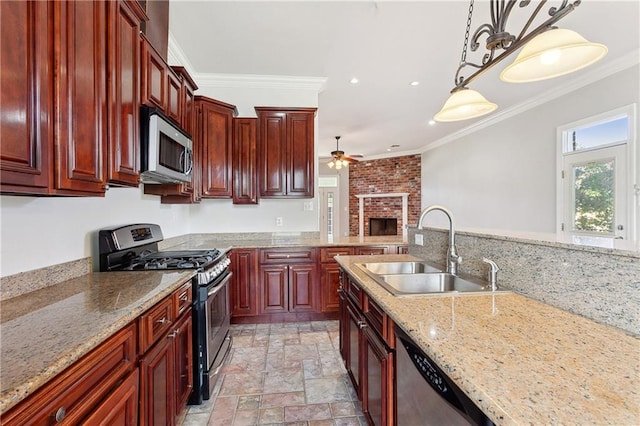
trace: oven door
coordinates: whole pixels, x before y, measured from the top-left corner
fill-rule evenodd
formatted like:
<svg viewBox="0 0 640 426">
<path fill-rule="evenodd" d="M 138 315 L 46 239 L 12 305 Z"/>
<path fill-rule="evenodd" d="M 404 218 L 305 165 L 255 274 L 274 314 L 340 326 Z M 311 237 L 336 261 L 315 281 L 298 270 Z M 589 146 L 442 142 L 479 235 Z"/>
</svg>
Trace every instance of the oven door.
<svg viewBox="0 0 640 426">
<path fill-rule="evenodd" d="M 231 339 L 229 335 L 231 310 L 230 301 L 229 282 L 233 273 L 229 272 L 219 283 L 207 289 L 207 297 L 205 305 L 206 360 L 205 373 L 204 399 L 208 399 L 215 384 L 215 378 L 231 347 Z M 207 396 L 207 387 L 209 393 Z"/>
</svg>

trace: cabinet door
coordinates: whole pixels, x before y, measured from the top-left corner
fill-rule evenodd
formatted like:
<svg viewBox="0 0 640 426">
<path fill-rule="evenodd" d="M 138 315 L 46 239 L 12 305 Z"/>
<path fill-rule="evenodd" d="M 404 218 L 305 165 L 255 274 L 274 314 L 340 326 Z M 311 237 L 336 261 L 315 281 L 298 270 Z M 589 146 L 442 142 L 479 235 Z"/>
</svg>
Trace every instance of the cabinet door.
<svg viewBox="0 0 640 426">
<path fill-rule="evenodd" d="M 314 113 L 302 113 L 295 112 L 287 114 L 287 162 L 284 167 L 286 176 L 286 191 L 288 197 L 312 198 L 314 194 Z"/>
<path fill-rule="evenodd" d="M 31 1 L 0 1 L 0 26 L 3 30 L 0 34 L 0 91 L 2 98 L 0 112 L 0 181 L 3 193 L 48 193 L 53 131 L 51 121 L 53 105 L 52 81 L 53 73 L 53 50 L 51 20 L 53 9 L 53 2 Z"/>
<path fill-rule="evenodd" d="M 257 120 L 254 118 L 234 118 L 233 139 L 233 204 L 258 204 L 257 183 L 257 126 Z"/>
<path fill-rule="evenodd" d="M 316 290 L 316 278 L 317 270 L 315 265 L 299 265 L 296 264 L 288 266 L 289 294 L 289 312 L 311 312 L 315 311 L 315 302 L 318 298 L 314 294 Z"/>
<path fill-rule="evenodd" d="M 81 425 L 92 426 L 105 426 L 109 425 L 134 426 L 138 425 L 138 401 L 139 379 L 139 370 L 135 369 L 120 385 L 112 391 L 106 399 L 93 410 L 89 416 L 82 421 Z"/>
<path fill-rule="evenodd" d="M 381 426 L 386 425 L 393 425 L 392 410 L 393 395 L 391 392 L 391 388 L 393 381 L 392 369 L 393 361 L 393 352 L 385 346 L 383 342 L 371 328 L 365 326 L 363 333 L 363 342 L 364 346 L 363 355 L 363 379 L 362 395 L 363 411 L 368 418 L 369 424 L 377 425 Z"/>
<path fill-rule="evenodd" d="M 140 359 L 140 426 L 148 425 L 165 426 L 173 425 L 175 417 L 174 410 L 176 395 L 176 391 L 174 387 L 174 349 L 173 340 L 167 336 L 159 342 Z"/>
<path fill-rule="evenodd" d="M 182 104 L 181 100 L 182 84 L 181 78 L 171 69 L 167 69 L 167 107 L 166 114 L 178 124 L 180 124 L 182 119 Z"/>
<path fill-rule="evenodd" d="M 232 198 L 232 147 L 231 140 L 233 125 L 233 109 L 228 105 L 211 101 L 200 101 L 198 107 L 201 118 L 201 136 L 202 168 L 202 198 Z"/>
<path fill-rule="evenodd" d="M 241 250 L 234 249 L 231 254 L 231 270 L 233 274 L 231 284 L 232 316 L 236 317 L 241 316 L 251 316 L 256 315 L 258 310 L 257 305 L 258 296 L 256 291 L 257 277 L 257 250 L 253 249 Z"/>
<path fill-rule="evenodd" d="M 286 195 L 286 176 L 285 169 L 287 149 L 286 146 L 286 113 L 282 112 L 262 112 L 258 111 L 259 129 L 260 169 L 259 181 L 260 197 L 276 197 Z"/>
<path fill-rule="evenodd" d="M 190 395 L 194 385 L 193 380 L 193 338 L 192 315 L 191 309 L 188 309 L 182 316 L 174 331 L 175 337 L 175 397 L 176 417 L 180 417 L 180 413 L 185 409 Z"/>
<path fill-rule="evenodd" d="M 338 291 L 340 287 L 340 268 L 338 264 L 332 263 L 321 265 L 321 306 L 322 312 L 334 312 L 338 310 L 339 306 L 339 298 Z"/>
<path fill-rule="evenodd" d="M 139 141 L 140 48 L 139 34 L 140 28 L 140 20 L 124 1 L 109 2 L 109 42 L 108 50 L 109 94 L 108 98 L 109 110 L 108 171 L 108 179 L 110 183 L 137 187 L 139 183 L 140 154 Z"/>
<path fill-rule="evenodd" d="M 343 359 L 349 376 L 359 398 L 361 400 L 361 379 L 362 375 L 361 371 L 362 365 L 360 348 L 363 346 L 361 342 L 362 338 L 361 327 L 364 323 L 357 309 L 345 298 L 344 302 L 343 318 L 345 325 L 343 330 L 344 334 L 344 348 Z"/>
<path fill-rule="evenodd" d="M 167 93 L 168 93 L 167 86 L 168 81 L 167 72 L 167 66 L 164 60 L 152 46 L 144 36 L 141 36 L 141 102 L 146 105 L 158 107 L 164 112 L 167 108 L 168 104 Z"/>
<path fill-rule="evenodd" d="M 60 190 L 68 190 L 104 194 L 106 179 L 104 161 L 106 154 L 107 130 L 106 85 L 106 15 L 107 3 L 103 1 L 54 2 L 56 46 L 56 86 L 58 97 L 55 106 L 54 119 L 56 128 L 55 137 L 55 187 Z"/>
<path fill-rule="evenodd" d="M 259 283 L 260 289 L 260 314 L 275 313 L 283 313 L 288 311 L 288 266 L 284 265 L 264 265 L 260 267 L 260 279 Z"/>
</svg>

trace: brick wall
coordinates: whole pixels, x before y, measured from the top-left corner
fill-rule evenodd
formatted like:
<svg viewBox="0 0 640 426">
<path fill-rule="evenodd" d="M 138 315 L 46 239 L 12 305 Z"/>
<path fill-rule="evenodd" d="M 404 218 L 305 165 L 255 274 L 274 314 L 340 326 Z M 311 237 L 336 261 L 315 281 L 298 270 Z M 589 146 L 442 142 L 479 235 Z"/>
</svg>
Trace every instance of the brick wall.
<svg viewBox="0 0 640 426">
<path fill-rule="evenodd" d="M 415 224 L 419 217 L 421 209 L 421 158 L 420 154 L 407 156 L 359 162 L 349 165 L 349 236 L 357 236 L 359 229 L 359 200 L 356 195 L 379 193 L 409 193 L 408 200 L 408 220 L 410 224 Z M 369 217 L 394 218 L 398 219 L 398 227 L 397 234 L 402 235 L 402 204 L 402 197 L 384 198 L 364 198 L 364 235 L 369 236 Z"/>
</svg>

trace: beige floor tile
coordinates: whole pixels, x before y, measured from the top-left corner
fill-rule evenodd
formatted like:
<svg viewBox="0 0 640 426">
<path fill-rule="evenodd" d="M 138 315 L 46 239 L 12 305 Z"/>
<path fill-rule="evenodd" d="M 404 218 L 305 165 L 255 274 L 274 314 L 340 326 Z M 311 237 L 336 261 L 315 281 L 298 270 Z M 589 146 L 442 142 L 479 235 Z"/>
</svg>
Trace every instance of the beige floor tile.
<svg viewBox="0 0 640 426">
<path fill-rule="evenodd" d="M 331 419 L 331 411 L 328 404 L 309 404 L 305 405 L 284 407 L 285 422 L 302 421 L 314 420 Z"/>
</svg>

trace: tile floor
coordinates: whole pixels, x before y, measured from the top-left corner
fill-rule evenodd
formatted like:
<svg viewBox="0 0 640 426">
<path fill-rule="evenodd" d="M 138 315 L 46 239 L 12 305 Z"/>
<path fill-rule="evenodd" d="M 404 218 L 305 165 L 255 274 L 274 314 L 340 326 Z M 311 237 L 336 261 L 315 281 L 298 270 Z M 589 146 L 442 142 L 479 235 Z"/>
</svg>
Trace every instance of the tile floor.
<svg viewBox="0 0 640 426">
<path fill-rule="evenodd" d="M 232 325 L 231 332 L 234 337 L 232 353 L 223 369 L 212 398 L 200 406 L 190 406 L 182 426 L 209 425 L 297 425 L 318 426 L 341 425 L 366 425 L 357 397 L 344 368 L 338 349 L 338 321 L 312 321 L 306 322 L 267 324 Z"/>
</svg>

